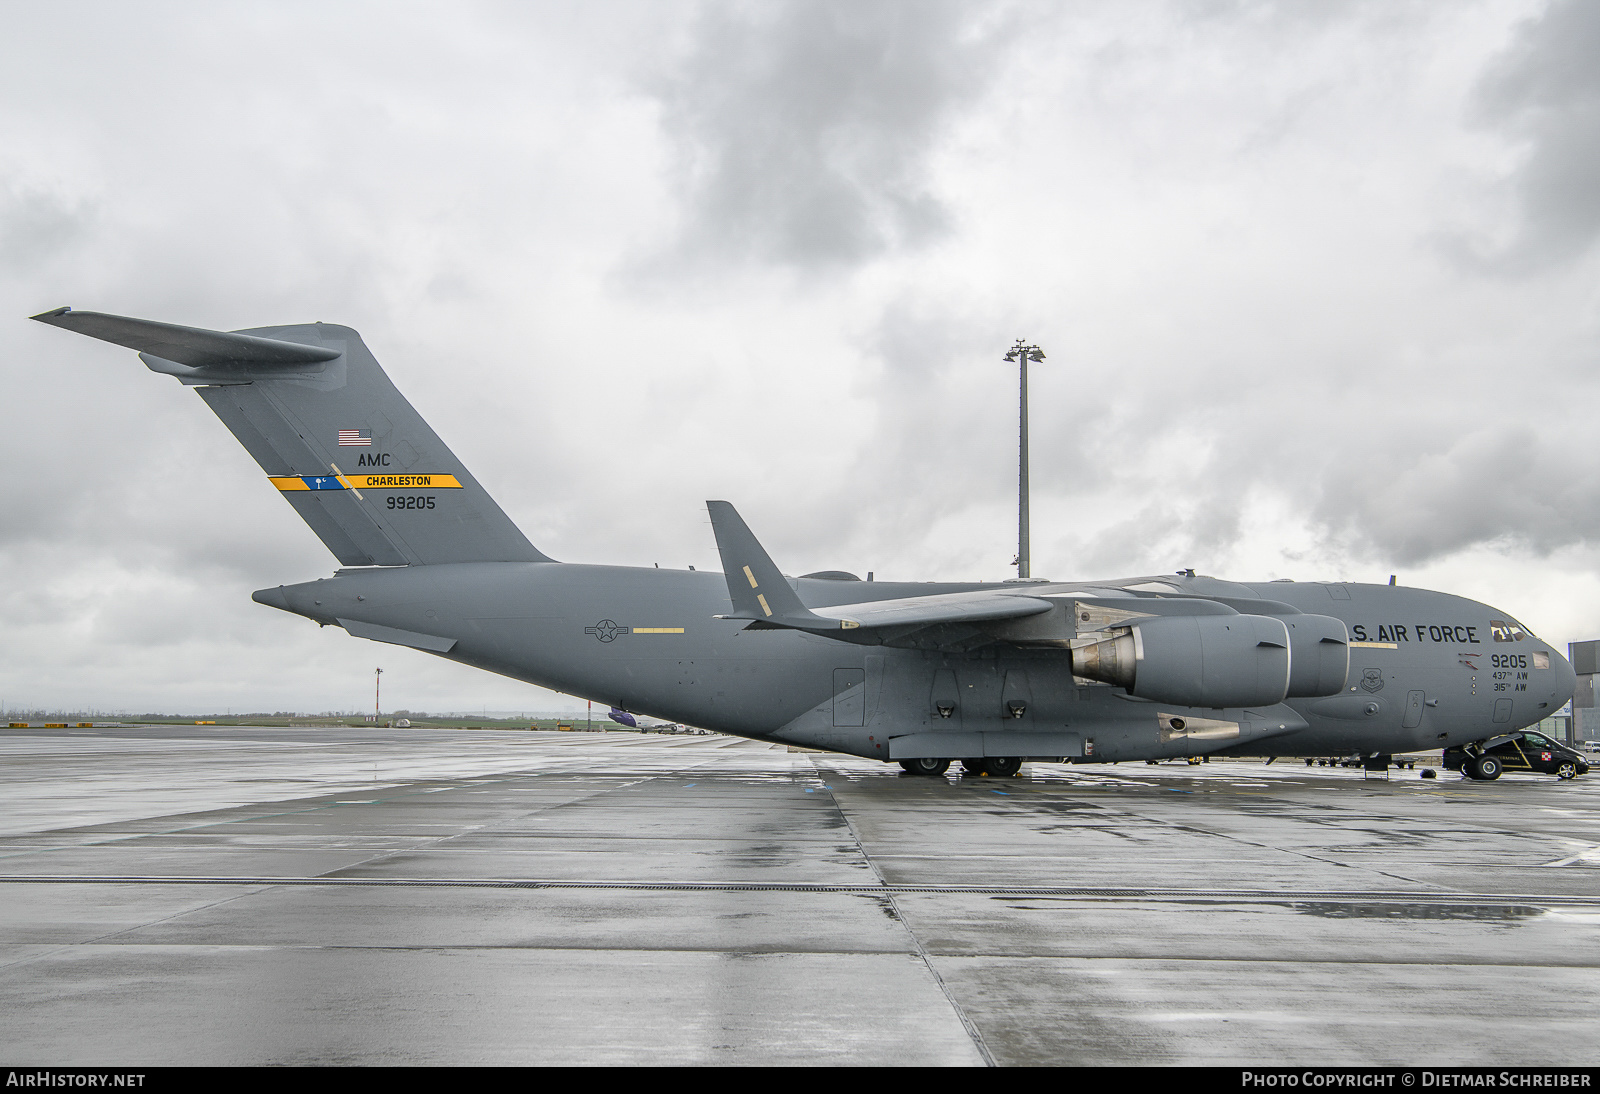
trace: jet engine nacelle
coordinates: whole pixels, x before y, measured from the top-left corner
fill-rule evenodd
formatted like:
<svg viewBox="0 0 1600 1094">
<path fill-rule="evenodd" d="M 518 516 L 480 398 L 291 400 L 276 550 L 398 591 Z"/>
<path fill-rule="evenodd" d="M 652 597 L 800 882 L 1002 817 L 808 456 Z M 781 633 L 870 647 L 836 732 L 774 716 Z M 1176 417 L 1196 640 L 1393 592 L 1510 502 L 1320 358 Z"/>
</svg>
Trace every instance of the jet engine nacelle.
<svg viewBox="0 0 1600 1094">
<path fill-rule="evenodd" d="M 1139 623 L 1123 636 L 1072 650 L 1073 674 L 1120 685 L 1137 697 L 1184 706 L 1217 707 L 1269 706 L 1280 702 L 1289 694 L 1292 637 L 1283 620 L 1267 616 L 1231 615 L 1223 616 L 1170 616 Z"/>
<path fill-rule="evenodd" d="M 1287 695 L 1292 698 L 1326 696 L 1340 694 L 1346 685 L 1350 659 L 1348 630 L 1343 620 L 1328 616 L 1303 614 L 1281 618 L 1289 631 L 1291 651 L 1290 681 Z"/>
<path fill-rule="evenodd" d="M 1187 706 L 1226 707 L 1273 705 L 1289 697 L 1314 697 L 1341 693 L 1349 671 L 1348 631 L 1342 620 L 1328 616 L 1301 614 L 1282 618 L 1250 615 L 1166 617 L 1134 625 L 1128 634 L 1071 651 L 1074 675 L 1121 685 L 1138 697 Z"/>
</svg>

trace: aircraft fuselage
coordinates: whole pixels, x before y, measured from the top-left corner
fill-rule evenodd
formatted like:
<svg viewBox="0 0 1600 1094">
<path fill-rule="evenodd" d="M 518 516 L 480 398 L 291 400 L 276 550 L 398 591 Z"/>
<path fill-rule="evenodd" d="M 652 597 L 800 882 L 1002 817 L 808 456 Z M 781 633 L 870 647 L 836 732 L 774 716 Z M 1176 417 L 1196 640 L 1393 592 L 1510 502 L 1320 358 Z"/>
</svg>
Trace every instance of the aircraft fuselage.
<svg viewBox="0 0 1600 1094">
<path fill-rule="evenodd" d="M 255 599 L 368 639 L 402 645 L 630 711 L 733 734 L 898 761 L 927 775 L 944 759 L 1000 760 L 995 771 L 1014 771 L 1018 756 L 1108 761 L 1222 753 L 1269 755 L 1389 754 L 1488 740 L 1551 715 L 1572 693 L 1575 677 L 1567 661 L 1504 613 L 1461 597 L 1394 586 L 1281 582 L 1242 584 L 1184 573 L 1104 582 L 967 584 L 864 582 L 838 573 L 786 578 L 729 501 L 706 502 L 726 574 L 558 563 L 534 546 L 396 388 L 356 331 L 336 324 L 295 324 L 225 332 L 59 307 L 33 319 L 138 351 L 148 368 L 193 388 L 266 473 L 268 482 L 345 567 L 332 578 L 257 592 Z"/>
<path fill-rule="evenodd" d="M 1120 687 L 1074 678 L 1067 650 L 987 643 L 962 651 L 857 644 L 792 630 L 751 628 L 745 620 L 714 618 L 729 611 L 728 587 L 721 573 L 555 563 L 469 563 L 345 571 L 332 578 L 261 591 L 258 600 L 358 634 L 406 644 L 506 676 L 656 717 L 739 735 L 887 760 L 922 754 L 1058 756 L 1095 762 L 1234 752 L 1261 755 L 1391 754 L 1461 744 L 1536 723 L 1570 698 L 1575 676 L 1564 657 L 1495 608 L 1446 593 L 1383 585 L 1280 582 L 1243 584 L 1202 577 L 1172 578 L 1182 595 L 1256 598 L 1343 620 L 1350 633 L 1350 671 L 1339 694 L 1250 709 L 1186 708 L 1136 699 Z M 811 608 L 993 588 L 984 585 L 790 579 L 801 600 Z M 1036 585 L 1052 593 L 1106 589 L 1102 583 Z"/>
</svg>

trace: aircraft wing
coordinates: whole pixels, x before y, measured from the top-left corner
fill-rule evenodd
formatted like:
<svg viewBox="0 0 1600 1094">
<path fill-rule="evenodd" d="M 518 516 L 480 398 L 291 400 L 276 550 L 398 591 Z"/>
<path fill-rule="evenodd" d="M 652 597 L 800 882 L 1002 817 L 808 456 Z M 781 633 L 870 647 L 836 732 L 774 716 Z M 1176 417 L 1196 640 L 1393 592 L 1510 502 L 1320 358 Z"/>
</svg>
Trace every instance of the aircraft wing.
<svg viewBox="0 0 1600 1094">
<path fill-rule="evenodd" d="M 893 628 L 898 635 L 924 628 L 1009 620 L 1049 612 L 1054 606 L 1050 601 L 1018 592 L 982 590 L 834 606 L 815 610 L 806 607 L 734 508 L 727 501 L 707 501 L 722 560 L 734 611 L 723 618 L 750 619 L 755 626 L 795 629 L 858 642 L 880 643 L 884 630 Z"/>
<path fill-rule="evenodd" d="M 733 611 L 719 618 L 749 620 L 751 628 L 798 630 L 852 643 L 939 649 L 966 649 L 999 641 L 1027 646 L 1063 646 L 1080 634 L 1130 625 L 1164 616 L 1237 615 L 1242 608 L 1260 614 L 1300 614 L 1293 607 L 1268 601 L 1234 602 L 1224 597 L 1135 595 L 1114 586 L 1032 584 L 810 608 L 801 602 L 795 588 L 781 572 L 732 505 L 724 500 L 707 502 L 722 559 Z"/>
<path fill-rule="evenodd" d="M 1049 611 L 1053 606 L 1049 600 L 1017 593 L 995 590 L 975 590 L 967 592 L 869 602 L 812 609 L 811 614 L 821 620 L 835 620 L 839 629 L 895 627 L 914 625 L 948 624 L 1006 620 L 1035 615 Z"/>
</svg>

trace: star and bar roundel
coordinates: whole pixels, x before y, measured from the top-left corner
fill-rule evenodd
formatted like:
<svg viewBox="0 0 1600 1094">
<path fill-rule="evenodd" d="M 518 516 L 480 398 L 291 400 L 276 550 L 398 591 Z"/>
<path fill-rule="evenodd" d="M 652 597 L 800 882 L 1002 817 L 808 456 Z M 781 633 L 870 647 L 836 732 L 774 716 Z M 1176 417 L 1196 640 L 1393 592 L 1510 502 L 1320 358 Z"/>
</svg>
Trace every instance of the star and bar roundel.
<svg viewBox="0 0 1600 1094">
<path fill-rule="evenodd" d="M 594 625 L 584 628 L 584 633 L 595 637 L 602 643 L 614 642 L 619 636 L 631 634 L 653 635 L 658 634 L 685 634 L 685 627 L 630 627 L 621 625 L 609 618 L 601 620 Z"/>
</svg>

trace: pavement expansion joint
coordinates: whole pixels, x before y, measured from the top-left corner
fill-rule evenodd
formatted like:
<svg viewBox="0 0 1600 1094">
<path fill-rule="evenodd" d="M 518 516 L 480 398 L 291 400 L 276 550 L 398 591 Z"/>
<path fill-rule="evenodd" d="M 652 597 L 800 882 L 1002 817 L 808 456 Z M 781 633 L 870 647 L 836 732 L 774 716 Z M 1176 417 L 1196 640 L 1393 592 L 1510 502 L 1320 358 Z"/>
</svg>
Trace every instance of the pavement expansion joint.
<svg viewBox="0 0 1600 1094">
<path fill-rule="evenodd" d="M 857 885 L 773 882 L 661 882 L 610 880 L 414 877 L 359 878 L 326 876 L 132 875 L 42 875 L 0 875 L 0 884 L 84 884 L 415 887 L 718 892 L 772 892 L 874 894 L 958 894 L 1027 897 L 1064 897 L 1090 900 L 1175 901 L 1193 900 L 1266 902 L 1389 903 L 1444 905 L 1531 905 L 1600 906 L 1600 896 L 1406 891 L 1402 890 L 1288 890 L 1095 887 L 880 884 Z"/>
</svg>

